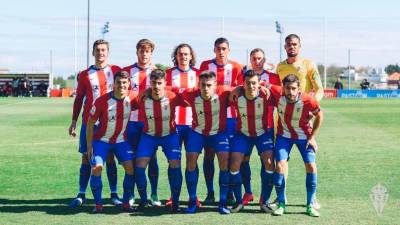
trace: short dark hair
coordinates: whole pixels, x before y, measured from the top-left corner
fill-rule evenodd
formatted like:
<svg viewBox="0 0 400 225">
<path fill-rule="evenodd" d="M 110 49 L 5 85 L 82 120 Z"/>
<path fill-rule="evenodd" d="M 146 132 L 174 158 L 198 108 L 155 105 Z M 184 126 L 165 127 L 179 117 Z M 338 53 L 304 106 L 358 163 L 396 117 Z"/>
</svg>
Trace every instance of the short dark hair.
<svg viewBox="0 0 400 225">
<path fill-rule="evenodd" d="M 300 37 L 296 34 L 288 34 L 290 35 L 286 36 L 285 41 L 286 42 L 289 40 L 294 39 L 298 39 L 300 44 Z"/>
<path fill-rule="evenodd" d="M 199 76 L 199 80 L 204 79 L 210 79 L 210 78 L 214 79 L 216 78 L 216 74 L 212 71 L 203 71 Z"/>
<path fill-rule="evenodd" d="M 155 48 L 155 44 L 151 41 L 148 39 L 142 39 L 138 41 L 136 45 L 136 50 L 138 51 L 140 48 L 148 46 L 149 47 L 150 47 L 152 52 L 153 52 Z"/>
<path fill-rule="evenodd" d="M 96 40 L 93 44 L 93 50 L 92 48 L 93 52 L 97 46 L 101 44 L 105 44 L 106 45 L 108 50 L 109 50 L 109 42 L 103 39 L 100 39 Z"/>
<path fill-rule="evenodd" d="M 226 43 L 228 46 L 229 48 L 229 42 L 226 38 L 222 37 L 218 38 L 217 38 L 214 43 L 214 47 L 218 47 L 216 46 L 219 45 L 223 43 Z"/>
<path fill-rule="evenodd" d="M 297 83 L 297 84 L 300 88 L 300 81 L 297 76 L 293 74 L 290 74 L 286 76 L 282 81 L 283 85 L 284 85 L 288 83 L 295 83 L 293 82 Z"/>
<path fill-rule="evenodd" d="M 172 60 L 175 66 L 178 66 L 177 58 L 176 57 L 178 50 L 184 47 L 186 47 L 190 49 L 191 56 L 192 58 L 189 63 L 191 68 L 192 67 L 195 66 L 196 62 L 196 55 L 193 49 L 190 45 L 185 43 L 182 43 L 175 47 L 173 53 L 171 55 Z"/>
<path fill-rule="evenodd" d="M 253 78 L 251 77 L 258 76 L 256 77 L 260 78 L 260 75 L 254 70 L 250 69 L 246 71 L 243 76 L 244 79 L 249 78 Z"/>
<path fill-rule="evenodd" d="M 150 74 L 150 80 L 165 79 L 165 72 L 163 70 L 159 69 L 157 69 L 153 70 Z"/>
<path fill-rule="evenodd" d="M 256 48 L 254 49 L 250 52 L 250 56 L 256 53 L 256 52 L 260 52 L 264 55 L 265 55 L 264 51 L 260 48 Z"/>
<path fill-rule="evenodd" d="M 122 79 L 126 79 L 130 80 L 130 76 L 128 72 L 127 71 L 119 70 L 120 71 L 116 72 L 114 79 L 114 81 L 118 78 Z"/>
</svg>

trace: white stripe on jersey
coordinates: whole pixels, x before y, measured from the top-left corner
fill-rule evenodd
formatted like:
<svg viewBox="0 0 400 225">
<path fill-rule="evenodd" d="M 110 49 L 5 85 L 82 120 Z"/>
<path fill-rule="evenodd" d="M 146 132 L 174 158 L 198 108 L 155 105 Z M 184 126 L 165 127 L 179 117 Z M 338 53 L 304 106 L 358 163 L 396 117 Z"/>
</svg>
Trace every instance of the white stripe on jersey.
<svg viewBox="0 0 400 225">
<path fill-rule="evenodd" d="M 117 105 L 115 99 L 111 98 L 107 101 L 108 111 L 108 120 L 107 127 L 106 131 L 104 135 L 101 139 L 103 141 L 109 143 L 109 139 L 114 133 L 116 127 L 117 119 Z"/>
<path fill-rule="evenodd" d="M 131 84 L 132 90 L 137 91 L 139 91 L 140 72 L 140 68 L 136 67 L 138 66 L 133 66 L 130 71 L 131 79 Z M 129 121 L 133 121 L 137 122 L 139 118 L 138 113 L 139 115 L 139 111 L 137 110 L 133 110 L 131 113 Z M 146 88 L 150 87 L 150 79 L 148 79 L 150 74 L 152 70 L 151 67 L 145 69 L 147 75 L 146 82 Z M 141 89 L 140 91 L 142 91 Z"/>
<path fill-rule="evenodd" d="M 211 124 L 211 128 L 209 134 L 209 135 L 213 135 L 218 133 L 219 127 L 220 106 L 220 100 L 218 95 L 214 93 L 214 96 L 210 99 L 211 105 L 211 111 L 212 115 L 211 117 L 211 121 L 207 121 L 205 115 L 206 117 L 204 105 L 205 101 L 199 96 L 195 98 L 195 107 L 197 114 L 198 121 L 198 125 L 195 129 L 197 132 L 202 134 L 206 124 Z"/>
<path fill-rule="evenodd" d="M 161 105 L 162 121 L 162 132 L 161 136 L 164 136 L 169 134 L 170 132 L 170 119 L 171 113 L 170 105 L 170 101 L 168 98 L 164 97 L 161 101 Z"/>
<path fill-rule="evenodd" d="M 106 77 L 107 85 L 107 90 L 106 94 L 107 93 L 113 90 L 114 76 L 110 66 L 106 66 L 108 67 L 104 68 L 104 73 Z"/>
</svg>

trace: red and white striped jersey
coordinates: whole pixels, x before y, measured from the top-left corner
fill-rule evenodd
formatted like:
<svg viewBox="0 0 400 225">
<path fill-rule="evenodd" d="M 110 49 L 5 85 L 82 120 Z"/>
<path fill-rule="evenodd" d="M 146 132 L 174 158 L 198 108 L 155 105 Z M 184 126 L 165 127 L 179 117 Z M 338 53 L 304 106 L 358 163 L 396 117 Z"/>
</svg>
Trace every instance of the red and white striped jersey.
<svg viewBox="0 0 400 225">
<path fill-rule="evenodd" d="M 192 129 L 201 134 L 206 135 L 212 135 L 225 131 L 226 127 L 227 108 L 229 104 L 228 99 L 230 92 L 229 88 L 222 86 L 218 86 L 215 93 L 209 100 L 205 100 L 201 97 L 200 90 L 197 88 L 190 90 L 185 90 L 181 95 L 189 102 L 193 112 L 193 118 Z"/>
<path fill-rule="evenodd" d="M 288 102 L 287 98 L 283 95 L 281 87 L 273 86 L 271 88 L 271 92 L 274 96 L 273 104 L 277 107 L 278 115 L 278 127 L 277 134 L 287 138 L 303 140 L 309 138 L 311 134 L 313 129 L 311 123 L 312 115 L 317 115 L 320 111 L 320 107 L 318 103 L 314 98 L 309 95 L 302 93 L 299 95 L 299 99 L 293 103 Z"/>
<path fill-rule="evenodd" d="M 85 97 L 84 108 L 83 115 L 82 124 L 86 124 L 88 120 L 90 110 L 95 100 L 101 96 L 113 90 L 113 85 L 115 73 L 120 70 L 120 67 L 113 65 L 108 65 L 103 68 L 98 68 L 93 65 L 87 69 L 79 73 L 77 77 L 78 82 L 77 91 L 76 89 L 77 98 L 81 97 Z M 74 108 L 73 119 L 76 120 L 79 115 L 80 105 L 78 110 Z"/>
<path fill-rule="evenodd" d="M 144 91 L 148 88 L 150 87 L 150 74 L 155 68 L 154 64 L 149 66 L 150 67 L 144 68 L 140 67 L 136 62 L 135 64 L 125 67 L 121 70 L 123 70 L 129 73 L 131 80 L 131 89 L 135 91 L 140 92 Z M 130 121 L 139 121 L 139 114 L 138 116 L 139 111 L 134 109 L 131 113 L 129 122 Z"/>
<path fill-rule="evenodd" d="M 113 94 L 113 92 L 110 92 L 102 96 L 96 100 L 90 112 L 90 118 L 95 121 L 99 121 L 98 127 L 95 131 L 93 138 L 95 140 L 100 140 L 112 144 L 121 142 L 126 141 L 126 129 L 129 117 L 132 107 L 134 100 L 137 95 L 135 92 L 131 91 L 129 95 L 122 99 L 116 99 Z"/>
<path fill-rule="evenodd" d="M 265 85 L 274 85 L 281 86 L 281 81 L 278 75 L 274 73 L 270 72 L 266 70 L 264 70 L 260 75 L 260 81 Z"/>
<path fill-rule="evenodd" d="M 208 60 L 201 63 L 200 69 L 201 73 L 203 71 L 212 71 L 216 73 L 217 79 L 217 85 L 222 85 L 234 87 L 243 84 L 242 66 L 236 62 L 229 60 L 227 64 L 224 65 L 220 65 L 216 63 L 215 59 L 211 59 L 213 60 Z M 230 118 L 236 118 L 235 110 L 233 108 L 229 107 L 228 108 L 227 113 L 227 117 Z"/>
<path fill-rule="evenodd" d="M 233 104 L 237 112 L 238 118 L 237 123 L 236 130 L 241 132 L 247 136 L 252 137 L 260 136 L 262 134 L 269 130 L 267 129 L 273 128 L 273 119 L 271 122 L 268 117 L 269 111 L 273 110 L 273 106 L 270 100 L 271 96 L 269 92 L 266 94 L 259 92 L 259 95 L 254 99 L 250 100 L 245 97 L 244 94 L 239 96 L 238 97 L 234 104 Z"/>
<path fill-rule="evenodd" d="M 186 71 L 181 70 L 177 67 L 174 67 L 166 70 L 166 85 L 175 88 L 192 88 L 197 87 L 198 83 L 199 70 L 192 68 Z M 176 109 L 176 117 L 175 121 L 177 125 L 192 125 L 192 112 L 191 107 L 182 107 L 178 106 Z"/>
<path fill-rule="evenodd" d="M 176 106 L 188 106 L 182 97 L 170 91 L 166 90 L 165 92 L 165 96 L 159 100 L 154 100 L 148 96 L 141 99 L 137 98 L 134 103 L 134 108 L 139 109 L 139 121 L 144 121 L 144 127 L 143 132 L 153 136 L 164 136 L 176 132 L 175 115 L 175 110 Z"/>
</svg>

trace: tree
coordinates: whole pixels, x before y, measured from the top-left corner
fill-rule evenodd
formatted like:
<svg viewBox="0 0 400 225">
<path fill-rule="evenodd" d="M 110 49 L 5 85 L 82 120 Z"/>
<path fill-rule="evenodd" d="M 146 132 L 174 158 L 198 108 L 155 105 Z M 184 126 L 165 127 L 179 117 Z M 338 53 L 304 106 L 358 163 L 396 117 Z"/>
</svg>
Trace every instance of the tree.
<svg viewBox="0 0 400 225">
<path fill-rule="evenodd" d="M 64 77 L 55 77 L 53 80 L 53 84 L 56 85 L 60 85 L 60 88 L 65 88 L 66 86 L 66 81 L 62 78 Z"/>
<path fill-rule="evenodd" d="M 400 67 L 397 63 L 395 64 L 390 64 L 385 67 L 385 72 L 390 75 L 396 72 L 399 72 L 400 74 Z"/>
<path fill-rule="evenodd" d="M 159 64 L 155 64 L 155 65 L 157 68 L 162 70 L 165 71 L 171 67 L 161 64 L 157 63 Z"/>
</svg>

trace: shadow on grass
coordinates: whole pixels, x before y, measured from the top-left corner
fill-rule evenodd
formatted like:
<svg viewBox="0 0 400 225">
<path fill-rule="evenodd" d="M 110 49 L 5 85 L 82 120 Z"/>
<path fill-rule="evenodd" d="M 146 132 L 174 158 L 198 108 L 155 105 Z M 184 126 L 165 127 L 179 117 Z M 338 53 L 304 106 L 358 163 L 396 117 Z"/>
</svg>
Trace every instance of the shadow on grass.
<svg viewBox="0 0 400 225">
<path fill-rule="evenodd" d="M 91 214 L 95 202 L 91 199 L 83 206 L 76 208 L 70 208 L 69 203 L 73 200 L 72 198 L 50 199 L 40 199 L 28 200 L 8 199 L 0 198 L 0 212 L 5 213 L 16 213 L 39 212 L 43 212 L 52 215 L 64 215 L 87 214 Z M 137 212 L 131 213 L 132 216 L 147 217 L 153 217 L 170 214 L 168 207 L 162 206 L 160 207 L 148 207 L 143 210 L 143 212 Z M 110 215 L 114 215 L 122 213 L 121 209 L 115 206 L 111 205 L 109 199 L 104 199 L 104 207 L 103 214 Z M 204 213 L 213 212 L 218 213 L 217 203 L 210 205 L 204 205 L 198 209 L 197 213 Z M 246 207 L 239 213 L 247 213 L 252 214 L 257 213 L 263 214 L 264 212 L 257 208 L 255 210 L 254 206 L 258 206 L 258 204 L 251 204 L 250 207 Z M 181 210 L 178 214 L 182 214 L 184 213 L 188 203 L 187 201 L 180 201 Z M 300 204 L 296 205 L 292 204 L 288 207 L 306 207 Z M 287 214 L 306 214 L 302 212 L 287 212 Z M 136 200 L 135 207 L 137 204 L 138 200 Z M 165 204 L 165 200 L 161 202 Z"/>
</svg>

